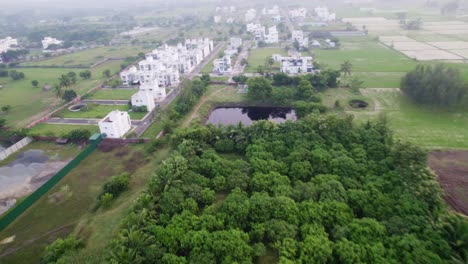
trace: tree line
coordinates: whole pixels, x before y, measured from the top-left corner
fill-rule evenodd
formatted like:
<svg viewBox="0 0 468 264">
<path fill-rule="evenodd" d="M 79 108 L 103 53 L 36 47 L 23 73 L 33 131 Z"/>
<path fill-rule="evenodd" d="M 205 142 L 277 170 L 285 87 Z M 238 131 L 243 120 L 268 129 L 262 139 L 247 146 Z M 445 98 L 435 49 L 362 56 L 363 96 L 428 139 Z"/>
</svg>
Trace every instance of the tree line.
<svg viewBox="0 0 468 264">
<path fill-rule="evenodd" d="M 177 131 L 168 141 L 176 150 L 170 158 L 163 162 L 149 178 L 147 190 L 138 197 L 123 221 L 119 233 L 112 242 L 104 258 L 111 263 L 253 263 L 267 256 L 274 258 L 270 262 L 291 263 L 466 263 L 468 254 L 468 221 L 447 209 L 442 199 L 442 193 L 433 175 L 427 168 L 427 153 L 413 145 L 395 141 L 384 119 L 374 123 L 355 124 L 350 116 L 312 115 L 295 122 L 276 124 L 265 121 L 257 122 L 249 127 L 237 126 L 222 127 L 198 126 Z M 65 252 L 57 258 L 64 263 L 79 261 L 78 249 L 73 249 Z M 77 241 L 71 241 L 67 246 L 77 248 Z"/>
</svg>

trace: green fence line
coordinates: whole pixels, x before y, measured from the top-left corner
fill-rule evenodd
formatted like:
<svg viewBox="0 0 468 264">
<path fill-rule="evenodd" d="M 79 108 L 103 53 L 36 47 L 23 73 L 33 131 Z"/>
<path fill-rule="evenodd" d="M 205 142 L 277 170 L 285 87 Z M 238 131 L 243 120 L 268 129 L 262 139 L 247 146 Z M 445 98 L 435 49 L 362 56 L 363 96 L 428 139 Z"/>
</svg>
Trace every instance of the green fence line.
<svg viewBox="0 0 468 264">
<path fill-rule="evenodd" d="M 74 168 L 83 160 L 91 154 L 97 147 L 99 143 L 103 140 L 102 136 L 98 134 L 99 135 L 93 135 L 90 140 L 91 142 L 87 148 L 81 152 L 69 163 L 59 171 L 51 178 L 45 183 L 41 186 L 24 200 L 13 208 L 13 209 L 0 219 L 0 232 L 2 231 L 10 224 L 14 221 L 23 213 L 35 203 L 61 180 Z"/>
</svg>

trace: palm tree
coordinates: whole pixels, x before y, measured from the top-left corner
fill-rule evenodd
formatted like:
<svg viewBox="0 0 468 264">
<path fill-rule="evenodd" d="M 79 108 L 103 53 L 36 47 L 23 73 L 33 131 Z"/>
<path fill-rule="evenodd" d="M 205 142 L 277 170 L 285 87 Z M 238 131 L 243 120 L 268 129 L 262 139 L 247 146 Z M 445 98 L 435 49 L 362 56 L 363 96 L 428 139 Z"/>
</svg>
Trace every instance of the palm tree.
<svg viewBox="0 0 468 264">
<path fill-rule="evenodd" d="M 341 72 L 343 72 L 345 76 L 346 75 L 351 75 L 352 65 L 350 62 L 351 61 L 346 60 L 348 61 L 346 61 L 342 64 L 341 65 Z"/>
<path fill-rule="evenodd" d="M 62 87 L 60 85 L 56 84 L 54 87 L 55 92 L 56 96 L 57 97 L 61 97 L 62 95 Z"/>
</svg>

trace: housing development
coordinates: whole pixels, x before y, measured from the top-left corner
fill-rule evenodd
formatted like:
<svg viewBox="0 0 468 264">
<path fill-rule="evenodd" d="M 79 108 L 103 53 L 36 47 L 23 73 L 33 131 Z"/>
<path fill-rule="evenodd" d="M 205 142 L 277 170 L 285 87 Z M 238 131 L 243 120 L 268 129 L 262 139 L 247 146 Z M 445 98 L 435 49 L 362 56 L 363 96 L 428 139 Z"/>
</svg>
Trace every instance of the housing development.
<svg viewBox="0 0 468 264">
<path fill-rule="evenodd" d="M 291 1 L 148 1 L 144 0 L 124 1 L 21 0 L 2 3 L 0 10 L 0 263 L 433 263 L 468 263 L 468 26 L 468 2 L 452 0 L 381 1 L 377 0 Z"/>
</svg>

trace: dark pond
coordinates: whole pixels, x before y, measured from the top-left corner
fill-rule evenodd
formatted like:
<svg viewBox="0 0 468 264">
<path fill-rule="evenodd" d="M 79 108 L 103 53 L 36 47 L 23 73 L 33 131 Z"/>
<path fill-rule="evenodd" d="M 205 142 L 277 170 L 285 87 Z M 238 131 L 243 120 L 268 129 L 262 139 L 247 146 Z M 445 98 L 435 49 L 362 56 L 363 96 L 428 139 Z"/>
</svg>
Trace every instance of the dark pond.
<svg viewBox="0 0 468 264">
<path fill-rule="evenodd" d="M 282 123 L 288 120 L 296 120 L 296 116 L 295 112 L 292 108 L 282 107 L 220 107 L 213 110 L 210 114 L 207 123 L 217 125 L 223 124 L 224 125 L 236 125 L 240 122 L 245 125 L 251 125 L 254 121 L 263 120 L 268 120 L 272 121 L 276 123 Z"/>
</svg>

